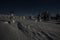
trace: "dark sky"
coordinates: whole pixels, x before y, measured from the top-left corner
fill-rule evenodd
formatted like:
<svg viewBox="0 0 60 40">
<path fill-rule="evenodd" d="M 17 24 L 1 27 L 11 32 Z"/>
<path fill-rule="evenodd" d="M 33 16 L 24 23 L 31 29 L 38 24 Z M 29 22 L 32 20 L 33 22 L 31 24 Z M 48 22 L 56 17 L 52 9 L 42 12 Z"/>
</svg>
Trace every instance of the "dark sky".
<svg viewBox="0 0 60 40">
<path fill-rule="evenodd" d="M 19 0 L 21 1 L 15 0 L 10 1 L 12 0 L 8 1 L 10 0 L 0 0 L 0 13 L 7 14 L 9 14 L 9 12 L 13 12 L 18 15 L 35 15 L 39 13 L 40 12 L 42 12 L 46 10 L 50 13 L 55 13 L 59 12 L 60 14 L 60 1 L 58 0 Z"/>
</svg>

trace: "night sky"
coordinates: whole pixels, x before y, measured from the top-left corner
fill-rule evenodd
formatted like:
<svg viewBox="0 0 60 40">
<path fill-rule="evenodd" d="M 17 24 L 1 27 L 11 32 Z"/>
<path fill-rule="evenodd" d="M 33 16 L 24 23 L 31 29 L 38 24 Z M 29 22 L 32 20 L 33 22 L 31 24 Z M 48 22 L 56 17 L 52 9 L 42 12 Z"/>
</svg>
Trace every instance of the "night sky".
<svg viewBox="0 0 60 40">
<path fill-rule="evenodd" d="M 15 0 L 10 1 L 12 0 L 8 1 L 10 0 L 0 0 L 0 13 L 3 14 L 9 14 L 9 12 L 14 12 L 14 14 L 19 15 L 36 15 L 41 12 L 46 11 L 48 11 L 50 13 L 58 13 L 56 12 L 60 13 L 60 1 L 58 0 L 49 0 L 51 1 L 47 0 L 19 0 L 21 1 Z"/>
</svg>

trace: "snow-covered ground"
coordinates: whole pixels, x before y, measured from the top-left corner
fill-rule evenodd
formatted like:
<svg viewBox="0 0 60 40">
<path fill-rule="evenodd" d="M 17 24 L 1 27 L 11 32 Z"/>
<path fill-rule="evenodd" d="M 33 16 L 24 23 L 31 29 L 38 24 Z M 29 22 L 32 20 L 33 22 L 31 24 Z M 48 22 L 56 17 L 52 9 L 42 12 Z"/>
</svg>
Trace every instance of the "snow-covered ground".
<svg viewBox="0 0 60 40">
<path fill-rule="evenodd" d="M 0 22 L 0 40 L 60 40 L 60 25 L 55 24 L 51 22 L 37 22 L 30 20 L 19 18 L 18 17 L 15 21 L 17 22 L 11 24 L 2 22 Z"/>
<path fill-rule="evenodd" d="M 21 23 L 27 30 L 30 30 L 28 32 L 31 32 L 29 34 L 32 35 L 31 37 L 35 40 L 36 39 L 37 40 L 41 39 L 41 40 L 60 40 L 60 31 L 59 30 L 60 30 L 60 25 L 58 25 L 51 22 L 51 23 L 50 22 L 34 22 L 34 21 L 30 21 L 30 20 L 20 20 Z M 32 35 L 32 34 L 34 32 L 35 35 Z M 39 35 L 41 35 L 39 36 Z M 41 38 L 40 37 L 41 36 Z M 27 34 L 28 34 L 28 33 Z"/>
</svg>

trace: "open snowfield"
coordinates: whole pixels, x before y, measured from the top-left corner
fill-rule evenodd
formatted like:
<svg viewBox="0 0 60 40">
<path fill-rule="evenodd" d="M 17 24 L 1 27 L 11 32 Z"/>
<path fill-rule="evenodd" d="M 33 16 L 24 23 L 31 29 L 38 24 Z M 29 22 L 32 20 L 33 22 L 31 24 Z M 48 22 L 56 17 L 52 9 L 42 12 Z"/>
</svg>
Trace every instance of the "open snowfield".
<svg viewBox="0 0 60 40">
<path fill-rule="evenodd" d="M 8 23 L 0 22 L 0 40 L 60 40 L 60 25 L 52 23 L 44 22 L 37 22 L 29 20 L 21 19 L 18 18 L 15 23 L 10 24 Z"/>
</svg>

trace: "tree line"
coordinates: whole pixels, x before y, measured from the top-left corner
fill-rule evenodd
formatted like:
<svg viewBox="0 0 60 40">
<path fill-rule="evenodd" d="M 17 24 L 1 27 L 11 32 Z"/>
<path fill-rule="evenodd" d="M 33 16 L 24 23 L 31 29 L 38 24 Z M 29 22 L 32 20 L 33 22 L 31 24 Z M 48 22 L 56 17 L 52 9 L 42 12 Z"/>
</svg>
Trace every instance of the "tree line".
<svg viewBox="0 0 60 40">
<path fill-rule="evenodd" d="M 51 16 L 46 10 L 45 12 L 41 12 L 43 13 L 37 15 L 37 20 L 40 21 L 38 20 L 43 19 L 43 21 L 48 21 L 53 20 L 60 21 L 60 14 L 58 13 L 57 12 L 55 16 Z"/>
</svg>

